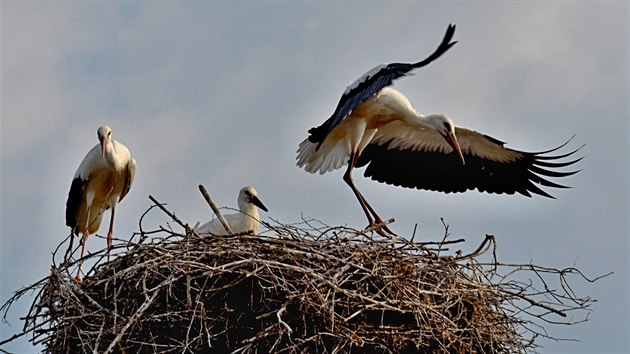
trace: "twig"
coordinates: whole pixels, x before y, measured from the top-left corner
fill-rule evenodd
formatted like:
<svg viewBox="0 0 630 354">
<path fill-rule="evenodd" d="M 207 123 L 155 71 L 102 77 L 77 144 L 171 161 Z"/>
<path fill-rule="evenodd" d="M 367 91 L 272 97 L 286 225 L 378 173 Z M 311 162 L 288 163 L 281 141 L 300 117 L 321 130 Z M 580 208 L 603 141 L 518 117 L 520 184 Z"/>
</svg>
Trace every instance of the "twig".
<svg viewBox="0 0 630 354">
<path fill-rule="evenodd" d="M 171 276 L 160 284 L 156 289 L 149 299 L 148 299 L 143 303 L 120 331 L 105 351 L 104 354 L 109 354 L 124 335 L 131 325 L 135 323 L 142 315 L 145 310 L 152 304 L 155 299 L 160 293 L 158 290 L 160 288 L 164 285 L 172 281 L 173 277 Z"/>
<path fill-rule="evenodd" d="M 190 233 L 190 227 L 177 218 L 175 214 L 167 210 L 162 203 L 158 202 L 155 198 L 150 195 L 149 194 L 149 199 L 172 219 L 177 223 L 184 228 L 187 234 Z"/>
<path fill-rule="evenodd" d="M 495 252 L 492 253 L 496 255 L 496 244 L 495 237 L 492 235 L 486 235 L 484 239 L 481 244 L 480 244 L 476 250 L 466 255 L 455 257 L 455 260 L 460 260 L 468 258 L 473 258 L 478 256 L 486 252 L 490 245 L 494 245 L 495 247 Z"/>
<path fill-rule="evenodd" d="M 234 233 L 233 232 L 230 226 L 222 215 L 219 209 L 213 201 L 211 197 L 203 185 L 199 184 L 199 190 L 200 190 L 204 198 L 211 208 L 226 231 L 228 235 L 232 235 Z"/>
<path fill-rule="evenodd" d="M 279 324 L 283 326 L 287 331 L 289 336 L 293 333 L 293 331 L 289 325 L 281 319 L 281 314 L 286 311 L 286 307 L 285 306 L 281 306 L 283 307 L 279 310 L 278 310 L 276 314 Z"/>
</svg>

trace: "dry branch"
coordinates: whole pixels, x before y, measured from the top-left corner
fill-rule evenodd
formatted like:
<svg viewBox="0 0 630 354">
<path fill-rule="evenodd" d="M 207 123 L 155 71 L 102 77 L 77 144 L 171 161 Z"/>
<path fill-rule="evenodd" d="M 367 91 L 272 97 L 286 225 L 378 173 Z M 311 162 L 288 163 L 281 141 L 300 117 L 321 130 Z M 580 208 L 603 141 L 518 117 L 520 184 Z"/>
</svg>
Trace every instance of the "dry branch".
<svg viewBox="0 0 630 354">
<path fill-rule="evenodd" d="M 225 219 L 221 213 L 219 209 L 213 201 L 210 195 L 207 191 L 204 186 L 200 184 L 198 187 L 204 198 L 215 214 L 220 222 L 222 224 L 228 235 L 234 234 L 230 226 Z"/>
<path fill-rule="evenodd" d="M 544 325 L 553 323 L 574 324 L 588 319 L 592 298 L 576 296 L 568 283 L 573 275 L 591 282 L 576 268 L 556 269 L 527 264 L 502 264 L 497 261 L 495 237 L 487 236 L 475 251 L 463 256 L 458 252 L 447 254 L 446 245 L 451 246 L 464 240 L 448 241 L 448 226 L 442 241 L 422 243 L 400 237 L 374 237 L 371 233 L 344 227 L 330 227 L 310 218 L 296 224 L 263 223 L 267 230 L 258 235 L 200 237 L 151 196 L 152 202 L 185 229 L 183 236 L 163 227 L 145 232 L 140 219 L 139 241 L 117 242 L 112 249 L 113 261 L 103 262 L 103 251 L 85 256 L 95 262 L 80 285 L 70 276 L 76 260 L 54 264 L 48 277 L 18 292 L 0 309 L 6 313 L 14 302 L 31 292 L 37 292 L 33 304 L 25 319 L 24 331 L 0 343 L 28 334 L 32 342 L 43 344 L 46 353 L 93 352 L 118 353 L 413 353 L 534 353 L 540 337 L 550 337 Z M 572 312 L 571 321 L 563 318 Z"/>
</svg>

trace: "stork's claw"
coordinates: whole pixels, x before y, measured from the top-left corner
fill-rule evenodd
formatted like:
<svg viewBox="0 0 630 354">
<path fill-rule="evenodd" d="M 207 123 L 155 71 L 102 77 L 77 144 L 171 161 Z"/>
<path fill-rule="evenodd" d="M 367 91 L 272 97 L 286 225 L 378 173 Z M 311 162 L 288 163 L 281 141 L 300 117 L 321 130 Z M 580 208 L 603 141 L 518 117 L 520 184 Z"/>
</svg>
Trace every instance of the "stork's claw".
<svg viewBox="0 0 630 354">
<path fill-rule="evenodd" d="M 396 234 L 387 227 L 387 225 L 383 225 L 379 228 L 389 234 L 391 236 L 399 236 Z"/>
<path fill-rule="evenodd" d="M 390 229 L 389 229 L 385 223 L 379 218 L 381 217 L 377 217 L 373 222 L 370 218 L 370 223 L 366 229 L 367 230 L 375 231 L 375 232 L 384 237 L 398 236 Z"/>
</svg>

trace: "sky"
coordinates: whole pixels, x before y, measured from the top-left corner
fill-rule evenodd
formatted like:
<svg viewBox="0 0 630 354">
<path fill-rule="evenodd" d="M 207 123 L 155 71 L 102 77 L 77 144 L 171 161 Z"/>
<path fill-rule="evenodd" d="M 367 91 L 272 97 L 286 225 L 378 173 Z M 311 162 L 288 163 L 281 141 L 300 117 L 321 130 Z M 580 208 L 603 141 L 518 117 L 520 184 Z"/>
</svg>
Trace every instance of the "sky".
<svg viewBox="0 0 630 354">
<path fill-rule="evenodd" d="M 333 111 L 346 86 L 379 63 L 419 61 L 434 50 L 450 22 L 456 25 L 456 45 L 437 61 L 394 84 L 422 114 L 445 113 L 457 123 L 507 142 L 509 147 L 527 151 L 542 151 L 559 145 L 575 135 L 566 150 L 584 145 L 578 174 L 559 181 L 571 189 L 548 190 L 556 199 L 478 193 L 446 194 L 393 187 L 362 178 L 361 170 L 354 171 L 357 185 L 382 217 L 397 219 L 390 227 L 401 235 L 410 235 L 417 224 L 416 240 L 441 240 L 443 217 L 454 238 L 465 238 L 464 252 L 474 250 L 487 233 L 497 236 L 499 260 L 508 263 L 532 263 L 558 268 L 575 266 L 591 277 L 615 272 L 593 284 L 574 278 L 574 291 L 597 300 L 587 322 L 572 326 L 547 326 L 550 335 L 579 341 L 539 340 L 541 353 L 628 353 L 629 324 L 628 283 L 629 226 L 628 5 L 627 1 L 481 2 L 283 2 L 9 2 L 1 1 L 0 302 L 6 301 L 13 292 L 48 275 L 52 251 L 69 232 L 64 219 L 66 197 L 77 166 L 96 141 L 96 127 L 108 124 L 115 139 L 129 147 L 138 164 L 135 182 L 116 212 L 115 237 L 127 239 L 138 230 L 138 220 L 151 204 L 150 194 L 189 224 L 210 219 L 210 211 L 196 186 L 203 183 L 218 205 L 235 207 L 239 189 L 252 184 L 269 210 L 262 218 L 291 224 L 309 216 L 330 225 L 363 228 L 367 221 L 351 191 L 342 180 L 342 170 L 314 176 L 295 166 L 296 149 L 311 127 L 321 124 Z M 18 332 L 31 298 L 16 304 L 7 318 L 11 326 L 0 322 L 0 340 Z M 24 337 L 2 348 L 15 353 L 39 353 Z M 145 222 L 146 229 L 171 221 L 158 211 L 150 213 Z M 100 250 L 106 242 L 95 237 L 88 240 L 88 249 Z M 107 215 L 99 233 L 106 233 Z"/>
</svg>

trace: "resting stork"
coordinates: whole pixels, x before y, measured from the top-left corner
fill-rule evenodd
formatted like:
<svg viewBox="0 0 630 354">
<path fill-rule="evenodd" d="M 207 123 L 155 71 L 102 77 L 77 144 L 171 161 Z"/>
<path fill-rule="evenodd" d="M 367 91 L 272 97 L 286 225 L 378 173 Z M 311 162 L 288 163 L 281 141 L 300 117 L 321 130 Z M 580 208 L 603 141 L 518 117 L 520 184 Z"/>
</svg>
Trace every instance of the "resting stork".
<svg viewBox="0 0 630 354">
<path fill-rule="evenodd" d="M 552 169 L 570 165 L 578 161 L 560 162 L 549 162 L 572 155 L 575 151 L 557 156 L 545 155 L 559 148 L 543 152 L 531 153 L 505 148 L 503 142 L 472 130 L 455 126 L 451 118 L 443 114 L 423 115 L 417 112 L 403 94 L 389 87 L 394 80 L 436 59 L 457 42 L 451 42 L 455 26 L 450 24 L 442 42 L 432 55 L 417 63 L 395 63 L 377 66 L 350 85 L 343 94 L 333 115 L 320 126 L 309 130 L 309 137 L 300 144 L 297 153 L 297 164 L 308 172 L 321 174 L 338 169 L 347 164 L 344 180 L 351 188 L 359 202 L 369 222 L 369 226 L 381 225 L 375 230 L 381 234 L 391 233 L 355 185 L 352 176 L 353 168 L 367 165 L 365 176 L 377 181 L 409 188 L 426 189 L 447 192 L 460 192 L 475 188 L 482 192 L 512 194 L 516 192 L 529 196 L 533 193 L 552 197 L 533 183 L 549 187 L 564 188 L 542 177 L 564 177 L 578 172 L 559 172 Z"/>
<path fill-rule="evenodd" d="M 82 241 L 81 259 L 83 258 L 88 236 L 99 229 L 105 210 L 112 208 L 107 240 L 108 254 L 112 244 L 114 219 L 117 204 L 127 195 L 134 180 L 136 169 L 136 161 L 132 158 L 129 150 L 121 143 L 112 139 L 112 130 L 107 126 L 102 126 L 97 129 L 99 143 L 90 150 L 82 161 L 74 176 L 66 204 L 66 225 L 70 227 L 73 235 L 83 234 Z M 76 279 L 81 280 L 81 262 L 78 267 Z"/>
<path fill-rule="evenodd" d="M 234 233 L 240 233 L 252 230 L 256 235 L 259 229 L 260 221 L 259 213 L 257 207 L 267 212 L 268 210 L 258 197 L 257 191 L 252 186 L 246 186 L 240 190 L 237 201 L 239 208 L 239 213 L 225 215 L 224 217 Z M 215 219 L 201 226 L 195 231 L 199 234 L 225 235 L 228 233 L 218 219 Z"/>
</svg>

